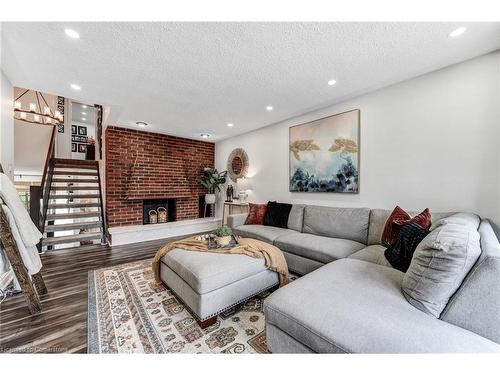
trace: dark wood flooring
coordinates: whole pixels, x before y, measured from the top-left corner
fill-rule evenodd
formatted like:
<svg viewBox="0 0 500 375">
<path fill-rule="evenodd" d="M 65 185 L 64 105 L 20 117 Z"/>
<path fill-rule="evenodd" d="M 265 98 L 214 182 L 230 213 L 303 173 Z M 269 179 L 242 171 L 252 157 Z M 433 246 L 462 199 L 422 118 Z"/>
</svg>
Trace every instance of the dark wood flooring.
<svg viewBox="0 0 500 375">
<path fill-rule="evenodd" d="M 48 252 L 42 256 L 43 267 L 42 272 L 49 293 L 41 298 L 43 309 L 41 313 L 33 316 L 29 314 L 25 300 L 22 294 L 11 296 L 0 305 L 0 352 L 21 352 L 32 353 L 36 352 L 53 353 L 87 353 L 88 271 L 99 268 L 145 259 L 152 258 L 158 249 L 169 240 L 160 240 L 113 247 L 95 245 L 77 249 Z"/>
</svg>

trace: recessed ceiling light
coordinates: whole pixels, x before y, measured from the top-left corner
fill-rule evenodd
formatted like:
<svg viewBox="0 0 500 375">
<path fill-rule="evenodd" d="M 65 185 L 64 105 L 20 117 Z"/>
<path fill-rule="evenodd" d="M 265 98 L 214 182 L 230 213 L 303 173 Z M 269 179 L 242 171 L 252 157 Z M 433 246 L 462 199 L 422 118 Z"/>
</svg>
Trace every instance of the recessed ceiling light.
<svg viewBox="0 0 500 375">
<path fill-rule="evenodd" d="M 206 133 L 203 133 L 199 135 L 202 137 L 202 138 L 207 139 L 211 137 L 211 135 Z"/>
<path fill-rule="evenodd" d="M 82 118 L 82 121 L 86 121 L 86 118 Z"/>
<path fill-rule="evenodd" d="M 269 105 L 267 106 L 266 107 L 267 112 L 268 111 L 272 111 L 273 110 L 273 106 Z"/>
<path fill-rule="evenodd" d="M 74 39 L 79 39 L 80 37 L 79 33 L 72 29 L 66 28 L 64 31 L 67 36 Z"/>
<path fill-rule="evenodd" d="M 467 30 L 466 27 L 460 27 L 452 31 L 449 35 L 449 37 L 454 38 L 464 34 L 466 31 Z"/>
<path fill-rule="evenodd" d="M 77 84 L 72 84 L 70 85 L 73 90 L 79 91 L 81 90 L 81 86 Z"/>
<path fill-rule="evenodd" d="M 228 128 L 229 127 L 233 127 L 235 125 L 232 123 L 227 123 Z"/>
<path fill-rule="evenodd" d="M 86 115 L 86 112 L 81 112 L 82 115 Z"/>
<path fill-rule="evenodd" d="M 82 108 L 87 108 L 87 105 L 82 105 Z"/>
<path fill-rule="evenodd" d="M 331 86 L 335 85 L 337 82 L 337 81 L 333 79 L 328 81 L 328 85 Z"/>
<path fill-rule="evenodd" d="M 136 122 L 136 126 L 137 125 L 140 127 L 146 127 L 148 124 L 144 122 Z"/>
</svg>

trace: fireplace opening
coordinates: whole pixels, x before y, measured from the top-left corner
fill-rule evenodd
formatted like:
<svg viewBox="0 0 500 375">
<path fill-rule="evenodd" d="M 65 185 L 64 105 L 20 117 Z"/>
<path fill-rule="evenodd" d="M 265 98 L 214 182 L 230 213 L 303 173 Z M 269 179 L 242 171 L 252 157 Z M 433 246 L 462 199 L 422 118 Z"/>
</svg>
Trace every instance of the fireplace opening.
<svg viewBox="0 0 500 375">
<path fill-rule="evenodd" d="M 176 221 L 176 201 L 174 197 L 169 199 L 165 199 L 143 200 L 143 225 L 150 224 L 164 223 L 167 222 Z"/>
</svg>

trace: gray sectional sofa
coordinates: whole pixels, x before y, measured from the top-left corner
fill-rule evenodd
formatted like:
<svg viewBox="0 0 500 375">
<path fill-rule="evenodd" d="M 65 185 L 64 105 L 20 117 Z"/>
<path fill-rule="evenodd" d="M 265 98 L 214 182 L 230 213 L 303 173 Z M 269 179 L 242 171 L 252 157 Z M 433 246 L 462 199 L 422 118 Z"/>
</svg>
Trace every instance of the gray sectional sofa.
<svg viewBox="0 0 500 375">
<path fill-rule="evenodd" d="M 392 268 L 384 255 L 385 247 L 380 244 L 381 233 L 391 211 L 365 208 L 345 208 L 293 205 L 286 229 L 259 225 L 244 225 L 246 214 L 228 216 L 228 222 L 235 234 L 259 239 L 275 245 L 283 251 L 291 272 L 306 275 L 278 290 L 266 299 L 264 306 L 268 349 L 275 353 L 409 353 L 500 352 L 500 245 L 489 222 L 482 219 L 477 229 L 480 235 L 481 255 L 458 289 L 449 300 L 439 319 L 415 308 L 405 298 L 401 289 L 404 273 Z M 453 213 L 432 213 L 433 223 Z"/>
</svg>

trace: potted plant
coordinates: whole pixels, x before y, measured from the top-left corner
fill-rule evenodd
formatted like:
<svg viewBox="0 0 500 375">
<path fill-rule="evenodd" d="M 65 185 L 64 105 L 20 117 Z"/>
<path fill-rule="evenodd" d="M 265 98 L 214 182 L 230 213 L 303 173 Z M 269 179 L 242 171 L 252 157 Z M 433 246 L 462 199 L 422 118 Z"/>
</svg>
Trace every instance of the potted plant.
<svg viewBox="0 0 500 375">
<path fill-rule="evenodd" d="M 226 225 L 219 225 L 212 233 L 216 236 L 215 241 L 221 246 L 225 246 L 229 245 L 230 242 L 232 237 L 232 232 L 231 228 Z"/>
<path fill-rule="evenodd" d="M 220 186 L 226 182 L 226 176 L 227 172 L 220 173 L 214 168 L 204 168 L 203 172 L 203 176 L 200 182 L 200 184 L 208 190 L 208 192 L 205 196 L 205 204 L 215 204 L 215 195 L 216 191 L 220 191 Z"/>
</svg>

